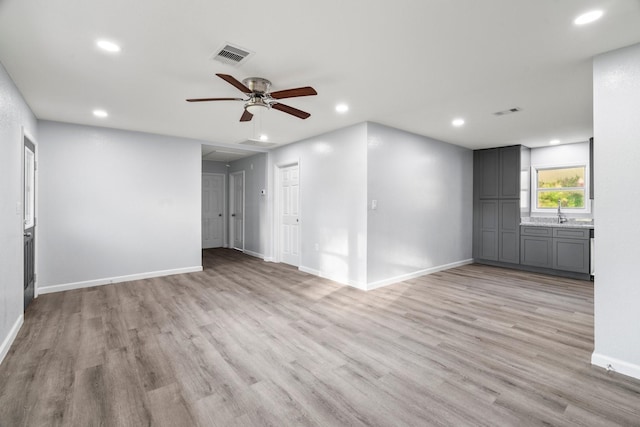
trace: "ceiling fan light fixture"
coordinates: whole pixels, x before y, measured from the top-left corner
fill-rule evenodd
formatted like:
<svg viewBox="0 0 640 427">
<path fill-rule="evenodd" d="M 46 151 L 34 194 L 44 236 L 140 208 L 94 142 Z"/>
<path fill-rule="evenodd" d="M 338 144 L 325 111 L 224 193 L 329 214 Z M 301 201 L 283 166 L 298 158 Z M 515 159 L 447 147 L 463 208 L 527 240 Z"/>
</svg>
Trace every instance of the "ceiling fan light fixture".
<svg viewBox="0 0 640 427">
<path fill-rule="evenodd" d="M 256 98 L 258 99 L 253 99 L 248 102 L 245 106 L 245 110 L 250 113 L 254 115 L 261 113 L 264 109 L 269 108 L 269 105 L 262 100 L 261 98 Z"/>
</svg>

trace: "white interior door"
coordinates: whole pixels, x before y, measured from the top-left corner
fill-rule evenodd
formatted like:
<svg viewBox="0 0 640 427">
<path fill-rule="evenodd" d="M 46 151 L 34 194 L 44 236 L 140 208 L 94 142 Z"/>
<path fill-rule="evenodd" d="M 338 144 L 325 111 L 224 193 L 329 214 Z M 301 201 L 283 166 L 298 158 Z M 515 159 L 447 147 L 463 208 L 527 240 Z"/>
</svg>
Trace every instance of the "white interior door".
<svg viewBox="0 0 640 427">
<path fill-rule="evenodd" d="M 230 178 L 231 194 L 230 198 L 231 210 L 231 235 L 232 247 L 239 250 L 244 250 L 244 171 L 231 173 Z"/>
<path fill-rule="evenodd" d="M 35 208 L 35 186 L 36 182 L 35 177 L 36 166 L 35 146 L 26 136 L 24 139 L 24 173 L 23 177 L 24 191 L 24 222 L 24 295 L 24 310 L 34 298 L 35 292 L 35 237 L 36 231 Z"/>
<path fill-rule="evenodd" d="M 224 244 L 224 190 L 225 178 L 224 174 L 202 174 L 202 248 L 209 248 L 222 247 Z"/>
<path fill-rule="evenodd" d="M 280 169 L 280 234 L 280 260 L 285 263 L 299 267 L 300 259 L 300 233 L 299 210 L 299 169 L 298 164 L 286 167 Z"/>
</svg>

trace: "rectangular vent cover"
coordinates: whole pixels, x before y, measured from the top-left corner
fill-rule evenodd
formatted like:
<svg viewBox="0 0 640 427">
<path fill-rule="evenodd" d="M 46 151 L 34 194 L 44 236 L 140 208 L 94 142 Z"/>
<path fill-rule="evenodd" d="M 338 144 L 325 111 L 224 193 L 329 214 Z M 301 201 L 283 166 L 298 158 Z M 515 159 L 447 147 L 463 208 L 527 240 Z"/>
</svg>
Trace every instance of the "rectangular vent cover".
<svg viewBox="0 0 640 427">
<path fill-rule="evenodd" d="M 218 49 L 211 59 L 221 62 L 225 64 L 234 66 L 238 66 L 242 63 L 246 62 L 247 58 L 253 53 L 240 47 L 229 44 L 225 44 L 222 48 Z"/>
<path fill-rule="evenodd" d="M 522 111 L 522 109 L 518 107 L 514 107 L 506 110 L 500 111 L 493 113 L 493 114 L 497 116 L 501 116 L 518 112 Z"/>
</svg>

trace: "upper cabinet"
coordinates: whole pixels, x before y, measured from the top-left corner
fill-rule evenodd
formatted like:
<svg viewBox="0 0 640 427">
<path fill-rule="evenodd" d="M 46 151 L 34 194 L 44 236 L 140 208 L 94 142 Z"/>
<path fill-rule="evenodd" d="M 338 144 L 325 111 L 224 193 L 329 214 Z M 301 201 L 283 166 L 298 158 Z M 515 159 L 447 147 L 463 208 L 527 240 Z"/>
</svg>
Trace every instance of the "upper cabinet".
<svg viewBox="0 0 640 427">
<path fill-rule="evenodd" d="M 500 198 L 520 198 L 520 170 L 521 148 L 520 146 L 512 146 L 500 148 Z"/>
<path fill-rule="evenodd" d="M 484 150 L 476 150 L 474 153 L 474 181 L 476 184 L 476 195 L 481 199 L 499 198 L 500 188 L 500 154 L 499 149 L 486 149 Z"/>
<path fill-rule="evenodd" d="M 520 178 L 521 146 L 511 146 L 499 148 L 480 150 L 475 150 L 474 165 L 475 171 L 474 176 L 477 197 L 481 199 L 514 199 L 520 197 Z"/>
</svg>

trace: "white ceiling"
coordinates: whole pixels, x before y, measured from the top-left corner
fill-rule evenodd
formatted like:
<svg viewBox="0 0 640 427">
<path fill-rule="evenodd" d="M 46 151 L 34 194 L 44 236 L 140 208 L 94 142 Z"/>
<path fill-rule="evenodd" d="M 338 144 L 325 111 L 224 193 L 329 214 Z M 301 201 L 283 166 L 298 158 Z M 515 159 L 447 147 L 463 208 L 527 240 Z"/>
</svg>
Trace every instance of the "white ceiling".
<svg viewBox="0 0 640 427">
<path fill-rule="evenodd" d="M 230 146 L 265 132 L 273 143 L 285 144 L 363 121 L 373 121 L 471 148 L 519 144 L 540 146 L 555 138 L 565 143 L 587 140 L 592 134 L 592 56 L 640 41 L 640 2 L 636 0 L 325 0 L 220 1 L 192 0 L 177 2 L 150 0 L 0 0 L 0 59 L 38 118 L 187 137 Z M 276 110 L 266 111 L 259 122 L 240 123 L 242 102 L 186 103 L 185 98 L 243 96 L 233 87 L 214 74 L 228 73 L 240 80 L 253 75 L 270 79 L 275 90 L 311 85 L 319 95 L 282 101 L 312 114 L 304 121 Z M 246 64 L 236 68 L 211 60 L 212 53 L 228 42 L 255 52 Z M 571 22 L 579 14 L 597 8 L 605 11 L 601 20 L 580 28 Z M 94 45 L 97 38 L 107 38 L 122 45 L 120 54 L 105 54 Z M 351 111 L 340 116 L 333 109 L 338 102 L 348 102 Z M 491 113 L 515 107 L 523 109 L 519 113 L 498 117 Z M 91 112 L 101 107 L 111 114 L 105 119 L 95 118 Z M 450 125 L 456 116 L 467 120 L 461 129 Z"/>
</svg>

